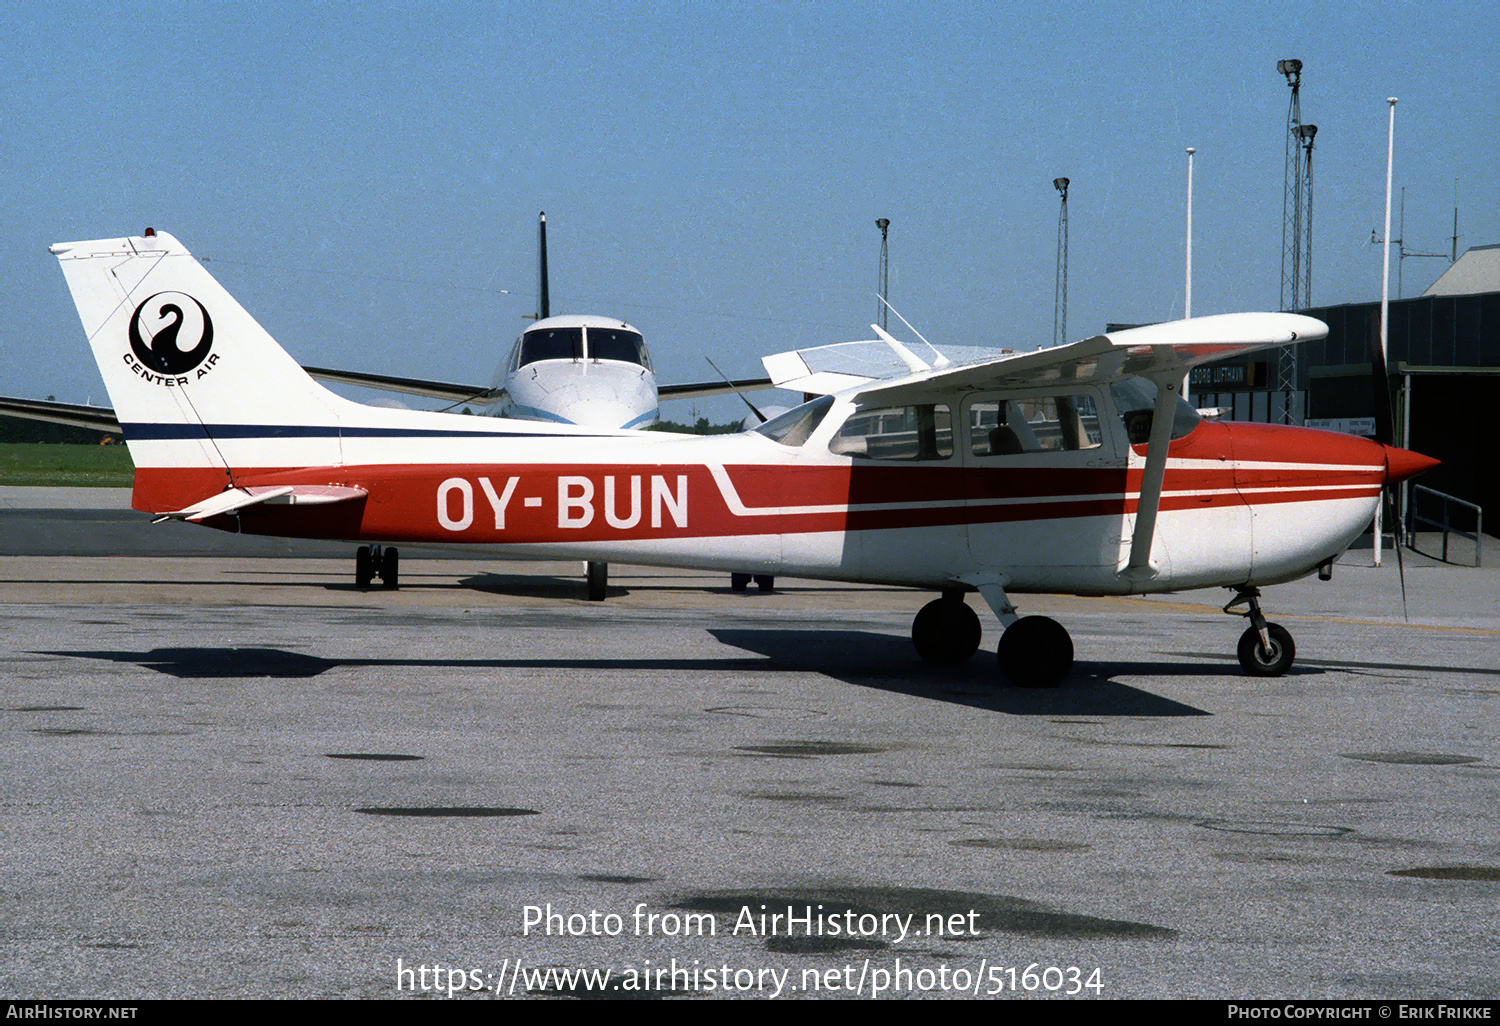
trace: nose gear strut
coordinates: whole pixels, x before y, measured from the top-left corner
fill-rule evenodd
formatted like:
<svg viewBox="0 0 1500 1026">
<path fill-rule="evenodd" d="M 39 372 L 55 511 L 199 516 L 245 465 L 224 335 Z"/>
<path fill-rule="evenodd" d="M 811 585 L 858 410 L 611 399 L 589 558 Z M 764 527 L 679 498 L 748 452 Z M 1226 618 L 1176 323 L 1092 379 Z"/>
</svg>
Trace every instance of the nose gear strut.
<svg viewBox="0 0 1500 1026">
<path fill-rule="evenodd" d="M 1236 596 L 1222 608 L 1224 613 L 1248 617 L 1250 625 L 1241 637 L 1237 649 L 1238 658 L 1245 671 L 1254 676 L 1274 677 L 1282 675 L 1291 666 L 1295 656 L 1295 645 L 1290 633 L 1278 624 L 1268 622 L 1262 613 L 1259 602 L 1260 592 L 1258 588 L 1242 586 L 1236 589 Z M 1243 612 L 1236 612 L 1235 607 L 1243 604 L 1247 607 Z"/>
</svg>

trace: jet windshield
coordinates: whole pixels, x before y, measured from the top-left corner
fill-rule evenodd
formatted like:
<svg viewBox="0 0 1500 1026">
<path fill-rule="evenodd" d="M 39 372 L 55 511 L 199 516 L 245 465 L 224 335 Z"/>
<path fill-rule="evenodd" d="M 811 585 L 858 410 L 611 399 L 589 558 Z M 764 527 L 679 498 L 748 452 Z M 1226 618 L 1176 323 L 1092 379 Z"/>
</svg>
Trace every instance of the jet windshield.
<svg viewBox="0 0 1500 1026">
<path fill-rule="evenodd" d="M 589 358 L 595 360 L 608 360 L 628 363 L 651 368 L 642 337 L 637 333 L 623 329 L 590 327 L 587 333 Z"/>
<path fill-rule="evenodd" d="M 650 369 L 649 358 L 641 335 L 628 329 L 606 327 L 556 327 L 534 329 L 522 334 L 516 368 L 541 361 L 590 359 L 623 362 Z"/>
<path fill-rule="evenodd" d="M 522 336 L 518 367 L 545 360 L 577 360 L 583 357 L 583 329 L 576 327 L 533 329 Z"/>
</svg>

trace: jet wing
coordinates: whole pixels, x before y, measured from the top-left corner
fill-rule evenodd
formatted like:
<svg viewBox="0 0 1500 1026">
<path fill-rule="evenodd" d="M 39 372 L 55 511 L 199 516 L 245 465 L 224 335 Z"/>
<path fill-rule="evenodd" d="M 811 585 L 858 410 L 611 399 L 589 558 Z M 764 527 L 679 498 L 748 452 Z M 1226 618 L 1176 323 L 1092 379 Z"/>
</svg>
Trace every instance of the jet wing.
<svg viewBox="0 0 1500 1026">
<path fill-rule="evenodd" d="M 0 414 L 28 419 L 98 430 L 121 435 L 122 430 L 113 410 L 109 408 L 47 401 L 0 397 Z"/>
<path fill-rule="evenodd" d="M 658 386 L 658 395 L 661 399 L 684 398 L 694 398 L 706 396 L 731 394 L 736 392 L 767 389 L 773 387 L 771 378 L 758 378 L 690 384 L 667 384 Z"/>
<path fill-rule="evenodd" d="M 907 397 L 936 391 L 959 392 L 1092 381 L 1106 382 L 1139 375 L 1160 380 L 1181 379 L 1194 366 L 1259 350 L 1325 337 L 1328 329 L 1325 323 L 1304 315 L 1281 313 L 1250 313 L 1209 316 L 1122 330 L 1043 350 L 1001 356 L 971 363 L 935 367 L 893 379 L 866 382 L 859 392 L 861 399 L 896 403 Z"/>
<path fill-rule="evenodd" d="M 306 372 L 312 377 L 331 382 L 434 398 L 454 403 L 474 403 L 478 405 L 491 405 L 503 398 L 504 390 L 478 385 L 439 382 L 333 369 L 305 367 Z"/>
</svg>

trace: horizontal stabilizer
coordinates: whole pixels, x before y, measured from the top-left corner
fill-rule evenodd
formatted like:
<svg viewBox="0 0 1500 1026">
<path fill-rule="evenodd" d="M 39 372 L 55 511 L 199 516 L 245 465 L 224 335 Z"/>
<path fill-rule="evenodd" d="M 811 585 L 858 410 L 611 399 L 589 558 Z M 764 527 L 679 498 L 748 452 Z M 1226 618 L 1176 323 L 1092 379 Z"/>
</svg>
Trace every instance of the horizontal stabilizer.
<svg viewBox="0 0 1500 1026">
<path fill-rule="evenodd" d="M 238 488 L 229 489 L 184 509 L 164 514 L 153 521 L 158 523 L 168 520 L 182 520 L 198 522 L 210 517 L 234 512 L 247 507 L 259 504 L 292 505 L 320 505 L 352 500 L 367 495 L 365 489 L 355 487 L 303 485 L 283 485 L 281 486 Z"/>
</svg>

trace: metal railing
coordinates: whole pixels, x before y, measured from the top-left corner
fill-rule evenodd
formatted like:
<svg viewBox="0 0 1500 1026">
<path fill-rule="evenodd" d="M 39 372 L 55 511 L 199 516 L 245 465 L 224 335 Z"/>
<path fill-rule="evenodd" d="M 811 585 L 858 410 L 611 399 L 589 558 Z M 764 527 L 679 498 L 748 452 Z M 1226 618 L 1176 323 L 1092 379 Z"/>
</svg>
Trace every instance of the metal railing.
<svg viewBox="0 0 1500 1026">
<path fill-rule="evenodd" d="M 1448 562 L 1449 534 L 1473 541 L 1475 546 L 1475 567 L 1481 566 L 1481 537 L 1483 533 L 1483 512 L 1480 506 L 1425 486 L 1413 484 L 1411 488 L 1411 501 L 1408 507 L 1405 528 L 1407 546 L 1418 553 L 1416 523 L 1426 525 L 1442 532 L 1442 561 Z M 1453 526 L 1450 510 L 1455 506 L 1473 511 L 1474 532 L 1470 533 Z M 1434 519 L 1418 514 L 1419 500 L 1423 494 L 1441 501 L 1441 519 Z"/>
</svg>

